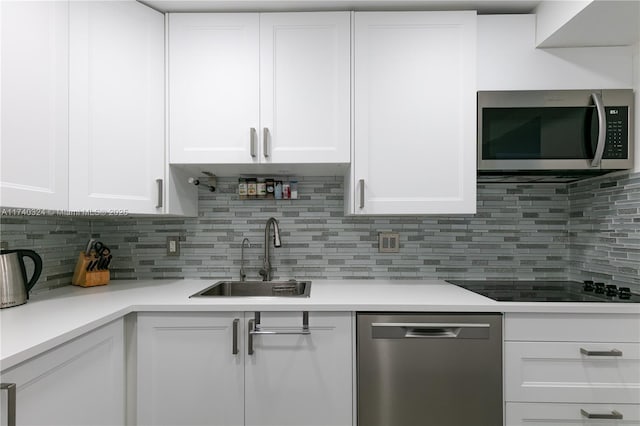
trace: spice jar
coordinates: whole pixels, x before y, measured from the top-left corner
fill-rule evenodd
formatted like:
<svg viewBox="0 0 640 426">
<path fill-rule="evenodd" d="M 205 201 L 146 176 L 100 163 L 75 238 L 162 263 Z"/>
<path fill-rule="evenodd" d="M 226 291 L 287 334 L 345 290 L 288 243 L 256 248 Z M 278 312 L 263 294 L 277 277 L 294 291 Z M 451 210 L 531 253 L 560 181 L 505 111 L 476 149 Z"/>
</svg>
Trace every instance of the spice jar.
<svg viewBox="0 0 640 426">
<path fill-rule="evenodd" d="M 239 200 L 240 199 L 246 199 L 247 197 L 247 182 L 245 178 L 239 178 L 238 189 Z"/>
<path fill-rule="evenodd" d="M 284 184 L 283 182 L 283 194 L 282 198 L 285 199 L 290 199 L 291 194 L 290 190 L 290 186 L 289 182 L 285 182 Z"/>
<path fill-rule="evenodd" d="M 283 198 L 282 187 L 283 186 L 282 181 L 278 181 L 280 180 L 276 181 L 275 182 L 274 191 L 274 195 L 275 199 L 281 199 Z"/>
<path fill-rule="evenodd" d="M 274 179 L 270 178 L 266 178 L 266 198 L 272 199 L 276 197 L 274 191 L 275 191 L 274 184 Z"/>
<path fill-rule="evenodd" d="M 257 197 L 260 198 L 265 198 L 266 196 L 266 184 L 264 179 L 258 179 L 257 182 Z"/>
<path fill-rule="evenodd" d="M 257 194 L 257 179 L 255 178 L 248 178 L 247 181 L 247 194 L 248 198 L 255 198 Z"/>
</svg>

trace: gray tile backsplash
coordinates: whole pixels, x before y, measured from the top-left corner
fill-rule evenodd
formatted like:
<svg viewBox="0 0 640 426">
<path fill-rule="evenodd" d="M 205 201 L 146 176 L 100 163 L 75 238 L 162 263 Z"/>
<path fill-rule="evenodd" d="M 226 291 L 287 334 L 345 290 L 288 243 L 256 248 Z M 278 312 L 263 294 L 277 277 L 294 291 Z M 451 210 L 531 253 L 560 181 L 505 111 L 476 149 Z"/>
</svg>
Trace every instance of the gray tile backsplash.
<svg viewBox="0 0 640 426">
<path fill-rule="evenodd" d="M 63 216 L 14 216 L 5 211 L 0 217 L 0 239 L 8 249 L 31 249 L 36 251 L 41 257 L 43 261 L 43 272 L 33 291 L 48 289 L 70 284 L 78 255 L 85 247 L 90 231 L 91 224 L 89 220 L 83 218 Z M 27 271 L 30 276 L 33 270 L 29 259 L 27 263 Z"/>
<path fill-rule="evenodd" d="M 629 284 L 640 292 L 640 173 L 611 177 L 605 177 L 569 185 L 570 213 L 569 211 L 570 247 L 570 276 L 574 279 L 594 279 L 600 281 L 614 281 Z"/>
<path fill-rule="evenodd" d="M 236 194 L 236 180 L 219 178 L 216 194 L 201 192 L 199 219 L 153 218 L 93 221 L 94 232 L 117 248 L 118 261 L 113 270 L 115 278 L 197 278 L 212 279 L 237 277 L 240 264 L 240 243 L 245 236 L 251 240 L 251 247 L 246 249 L 248 277 L 257 278 L 262 263 L 265 221 L 272 216 L 279 218 L 283 247 L 271 249 L 276 278 L 355 278 L 362 279 L 385 278 L 401 279 L 467 277 L 533 278 L 538 277 L 563 277 L 567 275 L 568 235 L 566 227 L 568 204 L 566 188 L 562 186 L 528 187 L 481 187 L 477 215 L 444 217 L 353 217 L 344 215 L 342 178 L 300 178 L 299 200 L 239 200 Z M 401 253 L 377 253 L 378 234 L 382 231 L 400 232 Z M 181 240 L 181 257 L 166 257 L 166 239 L 167 235 L 179 235 Z"/>
<path fill-rule="evenodd" d="M 2 217 L 0 221 L 1 240 L 7 242 L 10 248 L 31 248 L 42 254 L 46 272 L 37 287 L 42 290 L 68 284 L 78 254 L 90 236 L 99 238 L 113 249 L 112 279 L 196 278 L 203 279 L 237 278 L 240 265 L 240 243 L 245 236 L 251 240 L 251 248 L 245 249 L 247 277 L 257 279 L 263 256 L 264 224 L 271 215 L 280 221 L 283 246 L 271 250 L 275 278 L 349 278 L 364 279 L 467 278 L 524 279 L 611 278 L 640 288 L 638 265 L 640 261 L 640 174 L 615 178 L 605 177 L 570 185 L 560 184 L 490 184 L 478 186 L 478 210 L 476 215 L 355 217 L 344 215 L 342 177 L 299 177 L 299 200 L 238 200 L 236 179 L 219 178 L 217 193 L 200 191 L 199 218 L 120 217 L 116 218 Z M 378 231 L 400 232 L 400 253 L 377 253 Z M 166 256 L 166 236 L 180 236 L 180 257 Z"/>
</svg>

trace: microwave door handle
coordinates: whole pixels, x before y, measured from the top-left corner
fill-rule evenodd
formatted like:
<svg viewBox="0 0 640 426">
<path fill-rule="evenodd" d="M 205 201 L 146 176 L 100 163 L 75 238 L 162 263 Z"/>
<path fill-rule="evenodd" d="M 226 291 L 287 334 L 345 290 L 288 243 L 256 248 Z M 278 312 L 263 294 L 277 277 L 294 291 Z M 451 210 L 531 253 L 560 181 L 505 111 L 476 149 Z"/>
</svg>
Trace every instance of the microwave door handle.
<svg viewBox="0 0 640 426">
<path fill-rule="evenodd" d="M 591 162 L 591 167 L 595 168 L 600 166 L 604 151 L 606 138 L 606 128 L 607 130 L 606 114 L 601 95 L 594 92 L 591 96 L 595 105 L 598 116 L 598 122 L 599 128 L 598 133 L 598 137 L 596 149 L 593 160 Z"/>
</svg>

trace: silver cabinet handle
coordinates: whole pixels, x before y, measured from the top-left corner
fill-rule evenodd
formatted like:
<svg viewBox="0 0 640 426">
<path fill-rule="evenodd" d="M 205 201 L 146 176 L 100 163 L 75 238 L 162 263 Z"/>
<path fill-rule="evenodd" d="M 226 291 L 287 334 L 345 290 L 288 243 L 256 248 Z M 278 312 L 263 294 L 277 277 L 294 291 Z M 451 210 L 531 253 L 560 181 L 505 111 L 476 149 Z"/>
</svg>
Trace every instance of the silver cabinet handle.
<svg viewBox="0 0 640 426">
<path fill-rule="evenodd" d="M 16 426 L 16 383 L 0 383 L 0 390 L 7 390 L 7 426 Z"/>
<path fill-rule="evenodd" d="M 254 352 L 253 347 L 253 336 L 252 332 L 254 328 L 254 319 L 250 319 L 248 322 L 248 331 L 249 329 L 247 343 L 248 351 L 248 355 L 253 355 Z"/>
<path fill-rule="evenodd" d="M 365 202 L 365 180 L 360 178 L 359 183 L 360 197 L 360 201 L 359 208 L 362 209 L 364 208 Z"/>
<path fill-rule="evenodd" d="M 595 153 L 593 159 L 591 163 L 591 167 L 599 167 L 603 156 L 605 146 L 606 138 L 607 123 L 606 118 L 606 114 L 602 99 L 600 93 L 592 93 L 591 96 L 595 104 L 598 115 L 599 130 L 598 131 L 598 139 Z"/>
<path fill-rule="evenodd" d="M 250 153 L 251 157 L 255 158 L 257 155 L 257 133 L 255 128 L 250 128 Z"/>
<path fill-rule="evenodd" d="M 265 158 L 269 158 L 270 156 L 270 148 L 269 131 L 267 127 L 263 128 L 263 154 Z"/>
<path fill-rule="evenodd" d="M 252 330 L 250 330 L 250 334 L 257 335 L 306 335 L 311 334 L 309 327 L 309 313 L 306 311 L 302 311 L 302 328 L 298 329 L 268 329 L 262 328 L 261 323 L 261 316 L 260 312 L 255 312 L 254 317 L 254 322 L 255 324 Z"/>
<path fill-rule="evenodd" d="M 580 410 L 582 416 L 587 418 L 590 419 L 614 419 L 619 420 L 623 419 L 623 415 L 617 411 L 613 410 L 612 410 L 610 414 L 606 414 L 590 413 L 583 409 Z"/>
<path fill-rule="evenodd" d="M 254 317 L 255 325 L 251 331 L 250 329 L 250 334 L 255 335 L 307 335 L 311 334 L 309 327 L 309 313 L 305 310 L 302 314 L 302 328 L 298 329 L 266 329 L 261 327 L 260 320 L 260 312 L 256 312 Z"/>
<path fill-rule="evenodd" d="M 580 348 L 580 352 L 582 355 L 591 356 L 612 356 L 619 357 L 623 356 L 623 355 L 622 351 L 615 349 L 613 349 L 609 351 L 592 351 L 582 348 Z"/>
<path fill-rule="evenodd" d="M 418 338 L 428 339 L 439 338 L 476 339 L 488 339 L 490 334 L 490 324 L 486 323 L 371 323 L 371 329 L 372 338 L 377 339 L 395 339 Z"/>
<path fill-rule="evenodd" d="M 163 179 L 156 179 L 157 189 L 158 190 L 157 195 L 157 201 L 156 208 L 160 208 L 163 207 Z"/>
<path fill-rule="evenodd" d="M 238 343 L 238 333 L 239 319 L 234 319 L 232 329 L 233 327 L 232 348 L 232 354 L 236 356 L 239 352 Z"/>
</svg>

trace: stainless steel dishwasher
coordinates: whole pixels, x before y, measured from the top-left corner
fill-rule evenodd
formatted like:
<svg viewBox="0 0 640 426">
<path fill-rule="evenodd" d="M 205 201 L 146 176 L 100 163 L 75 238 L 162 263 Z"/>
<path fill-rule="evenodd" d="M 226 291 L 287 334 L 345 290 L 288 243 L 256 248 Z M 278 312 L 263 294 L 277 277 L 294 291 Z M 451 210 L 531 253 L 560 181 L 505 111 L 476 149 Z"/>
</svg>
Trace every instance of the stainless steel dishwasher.
<svg viewBox="0 0 640 426">
<path fill-rule="evenodd" d="M 393 314 L 357 313 L 357 356 L 358 426 L 501 426 L 503 422 L 502 375 L 502 316 L 498 314 Z"/>
</svg>

